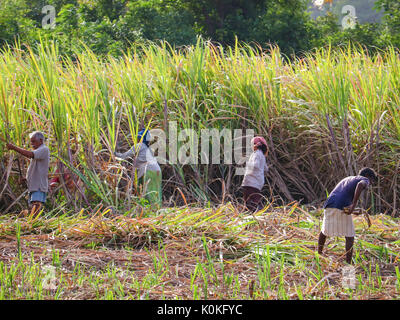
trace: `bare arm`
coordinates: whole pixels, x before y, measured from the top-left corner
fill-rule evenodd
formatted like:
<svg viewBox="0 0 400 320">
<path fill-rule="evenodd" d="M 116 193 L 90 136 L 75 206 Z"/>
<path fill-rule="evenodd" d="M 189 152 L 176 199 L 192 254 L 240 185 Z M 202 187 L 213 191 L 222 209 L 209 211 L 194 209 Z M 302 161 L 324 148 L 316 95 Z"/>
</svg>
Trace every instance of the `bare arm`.
<svg viewBox="0 0 400 320">
<path fill-rule="evenodd" d="M 31 151 L 20 148 L 10 143 L 7 143 L 7 147 L 9 150 L 13 150 L 17 152 L 26 157 L 31 159 L 34 158 L 34 153 Z"/>
<path fill-rule="evenodd" d="M 352 204 L 348 207 L 348 212 L 347 214 L 351 215 L 354 210 L 361 194 L 367 187 L 368 185 L 365 181 L 361 181 L 357 184 Z"/>
<path fill-rule="evenodd" d="M 134 148 L 129 149 L 127 152 L 124 153 L 121 153 L 115 152 L 115 156 L 119 158 L 124 160 L 128 158 L 133 158 L 135 157 Z"/>
</svg>

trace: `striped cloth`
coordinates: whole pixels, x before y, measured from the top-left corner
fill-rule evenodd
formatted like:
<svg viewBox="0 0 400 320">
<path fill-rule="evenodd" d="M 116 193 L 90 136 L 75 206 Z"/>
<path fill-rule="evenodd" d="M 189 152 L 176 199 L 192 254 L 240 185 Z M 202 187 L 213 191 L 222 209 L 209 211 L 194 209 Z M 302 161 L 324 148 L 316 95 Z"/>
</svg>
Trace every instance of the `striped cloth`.
<svg viewBox="0 0 400 320">
<path fill-rule="evenodd" d="M 335 236 L 354 237 L 355 233 L 353 221 L 352 216 L 345 214 L 342 210 L 335 208 L 324 208 L 324 216 L 322 226 L 322 233 L 326 236 Z"/>
</svg>

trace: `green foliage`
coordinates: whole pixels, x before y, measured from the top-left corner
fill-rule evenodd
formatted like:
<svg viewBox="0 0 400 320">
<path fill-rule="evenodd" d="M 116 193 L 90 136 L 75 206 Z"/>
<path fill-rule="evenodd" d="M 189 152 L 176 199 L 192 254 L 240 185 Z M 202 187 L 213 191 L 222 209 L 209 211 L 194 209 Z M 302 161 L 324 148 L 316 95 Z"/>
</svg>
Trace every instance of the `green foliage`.
<svg viewBox="0 0 400 320">
<path fill-rule="evenodd" d="M 382 36 L 385 40 L 398 47 L 400 46 L 400 2 L 397 0 L 378 0 L 376 4 L 377 9 L 383 10 L 384 18 L 383 18 L 385 30 L 386 32 Z"/>
<path fill-rule="evenodd" d="M 126 40 L 131 41 L 136 40 L 129 36 L 132 31 L 139 32 L 145 39 L 152 40 L 157 40 L 166 39 L 173 44 L 180 45 L 194 44 L 196 39 L 196 35 L 192 27 L 193 23 L 191 14 L 188 10 L 182 7 L 174 7 L 168 6 L 163 1 L 151 0 L 141 0 L 128 3 L 126 9 L 126 13 L 120 17 L 119 24 L 121 31 L 121 35 L 126 35 Z"/>
<path fill-rule="evenodd" d="M 317 46 L 322 46 L 330 42 L 334 45 L 349 42 L 359 42 L 370 48 L 377 46 L 384 47 L 388 42 L 397 43 L 396 15 L 385 14 L 385 21 L 388 34 L 382 34 L 382 28 L 375 24 L 360 25 L 355 30 L 343 31 L 339 26 L 342 15 L 340 11 L 342 1 L 335 2 L 331 11 L 314 21 L 306 11 L 309 1 L 303 0 L 277 1 L 255 0 L 223 0 L 219 1 L 207 0 L 139 0 L 135 1 L 117 0 L 83 1 L 75 0 L 6 0 L 1 3 L 0 26 L 0 44 L 11 43 L 17 38 L 29 43 L 35 43 L 41 38 L 50 38 L 59 42 L 61 52 L 67 55 L 72 54 L 74 48 L 84 43 L 97 54 L 121 55 L 131 44 L 143 40 L 165 40 L 176 46 L 188 45 L 196 43 L 196 36 L 200 35 L 225 45 L 234 45 L 236 39 L 250 43 L 257 43 L 264 47 L 271 43 L 279 45 L 284 54 L 298 54 Z M 373 19 L 380 14 L 370 9 L 375 1 L 370 0 L 365 2 L 355 1 L 350 3 L 356 7 L 360 22 Z M 49 4 L 56 8 L 56 28 L 52 30 L 42 30 L 41 25 L 43 16 L 42 7 Z M 396 1 L 378 1 L 387 10 L 396 11 Z"/>
<path fill-rule="evenodd" d="M 379 24 L 361 24 L 357 23 L 354 29 L 349 29 L 343 30 L 341 25 L 337 23 L 338 20 L 336 15 L 330 12 L 329 12 L 324 16 L 318 18 L 310 24 L 314 33 L 311 41 L 312 47 L 321 47 L 328 43 L 329 43 L 333 46 L 344 45 L 351 43 L 355 44 L 357 43 L 361 44 L 370 51 L 374 51 L 377 48 L 384 48 L 387 44 L 380 39 L 380 31 Z"/>
<path fill-rule="evenodd" d="M 343 15 L 341 12 L 342 8 L 346 5 L 350 5 L 354 7 L 356 11 L 357 21 L 362 24 L 367 23 L 375 23 L 380 22 L 382 17 L 382 13 L 374 9 L 375 4 L 378 0 L 338 0 L 334 2 L 335 6 L 332 11 L 342 19 Z"/>
<path fill-rule="evenodd" d="M 27 13 L 29 12 L 29 8 L 24 0 L 2 0 L 0 3 L 0 46 L 6 43 L 12 44 L 16 39 L 21 38 L 25 39 L 31 37 L 31 30 L 34 24 L 32 20 L 26 17 Z"/>
<path fill-rule="evenodd" d="M 349 43 L 360 43 L 372 51 L 389 45 L 400 46 L 400 10 L 398 0 L 370 0 L 334 1 L 332 6 L 326 4 L 321 11 L 311 6 L 310 0 L 218 0 L 138 0 L 134 1 L 120 0 L 5 0 L 0 3 L 0 47 L 7 43 L 13 45 L 16 39 L 34 46 L 44 37 L 57 41 L 62 54 L 67 55 L 73 54 L 75 48 L 82 48 L 82 42 L 97 54 L 120 56 L 133 44 L 147 40 L 154 41 L 165 40 L 173 46 L 195 45 L 198 34 L 226 46 L 234 46 L 237 40 L 253 45 L 258 44 L 265 48 L 270 44 L 277 44 L 284 55 L 301 54 L 315 47 L 321 47 L 330 43 L 334 46 Z M 358 24 L 355 29 L 343 30 L 340 24 L 344 16 L 342 9 L 345 4 L 355 6 Z M 46 5 L 54 5 L 56 12 L 56 29 L 42 29 L 42 8 Z M 316 15 L 320 15 L 317 19 L 313 19 Z"/>
<path fill-rule="evenodd" d="M 287 54 L 308 49 L 309 45 L 307 34 L 308 28 L 307 24 L 309 17 L 306 11 L 307 5 L 307 1 L 301 0 L 277 1 L 255 0 L 224 0 L 220 1 L 206 0 L 197 1 L 185 0 L 180 0 L 192 13 L 196 22 L 196 31 L 202 35 L 210 38 L 225 45 L 234 45 L 236 37 L 241 41 L 258 43 L 265 47 L 267 44 L 272 43 L 278 44 L 283 52 Z"/>
<path fill-rule="evenodd" d="M 260 23 L 255 23 L 252 29 L 256 30 L 257 38 L 255 39 L 250 39 L 261 43 L 268 42 L 277 44 L 280 48 L 282 52 L 287 54 L 292 53 L 298 53 L 303 50 L 306 50 L 310 48 L 310 44 L 308 35 L 309 31 L 308 16 L 306 13 L 306 2 L 301 0 L 292 0 L 290 1 L 279 1 L 269 2 L 268 10 L 266 12 L 261 18 Z"/>
<path fill-rule="evenodd" d="M 196 31 L 204 36 L 213 38 L 216 41 L 230 44 L 234 43 L 235 35 L 240 35 L 239 38 L 242 38 L 245 30 L 249 31 L 253 24 L 267 9 L 267 1 L 263 0 L 223 0 L 219 1 L 207 0 L 194 1 L 190 0 L 181 0 L 175 2 L 180 2 L 192 12 L 196 22 Z"/>
<path fill-rule="evenodd" d="M 354 7 L 356 11 L 357 21 L 362 24 L 367 23 L 375 23 L 380 22 L 382 17 L 382 13 L 374 9 L 377 0 L 336 0 L 332 2 L 332 7 L 328 4 L 326 4 L 320 8 L 312 5 L 312 1 L 310 0 L 310 11 L 313 18 L 324 16 L 329 12 L 335 14 L 338 18 L 338 24 L 344 15 L 342 13 L 342 8 L 346 5 L 350 5 Z"/>
<path fill-rule="evenodd" d="M 164 128 L 164 112 L 166 104 L 168 121 L 175 121 L 178 128 L 195 130 L 199 137 L 203 128 L 228 129 L 240 128 L 245 111 L 246 127 L 266 137 L 270 135 L 272 143 L 280 146 L 270 160 L 289 188 L 272 185 L 270 191 L 282 197 L 312 201 L 324 196 L 326 189 L 330 189 L 335 182 L 333 178 L 352 174 L 362 166 L 368 165 L 378 169 L 383 178 L 371 197 L 371 206 L 382 209 L 386 203 L 394 203 L 400 177 L 396 174 L 398 167 L 400 124 L 398 116 L 399 94 L 399 62 L 398 51 L 392 48 L 374 55 L 356 46 L 318 50 L 303 57 L 285 62 L 278 47 L 262 53 L 246 44 L 226 48 L 206 42 L 200 38 L 196 45 L 179 51 L 171 50 L 168 44 L 146 43 L 128 50 L 122 58 L 100 58 L 89 49 L 73 52 L 70 57 L 62 57 L 56 44 L 43 43 L 35 53 L 32 49 L 28 54 L 19 49 L 4 51 L 0 56 L 0 130 L 9 133 L 11 139 L 22 146 L 26 141 L 26 133 L 38 129 L 46 133 L 50 149 L 89 179 L 81 178 L 89 197 L 114 206 L 123 198 L 127 203 L 121 205 L 131 209 L 131 198 L 118 192 L 118 180 L 126 177 L 121 166 L 108 166 L 117 147 L 128 151 L 142 118 L 152 128 Z M 205 170 L 199 166 L 185 166 L 181 162 L 168 167 L 164 182 L 168 180 L 165 194 L 175 192 L 175 182 L 169 184 L 172 174 L 179 179 L 182 192 L 199 202 L 205 203 L 221 194 L 218 185 L 211 181 L 216 178 L 231 179 L 225 165 L 214 164 Z M 234 176 L 228 192 L 235 191 L 240 182 Z M 0 142 L 0 156 L 8 157 L 4 144 Z M 369 151 L 365 146 L 373 145 L 379 137 L 379 147 Z M 74 149 L 73 161 L 67 153 L 69 148 Z M 173 158 L 175 151 L 169 147 L 169 159 Z M 183 145 L 182 141 L 177 141 L 176 151 Z M 345 162 L 343 159 L 358 159 Z M 328 114 L 331 124 L 327 123 Z"/>
</svg>

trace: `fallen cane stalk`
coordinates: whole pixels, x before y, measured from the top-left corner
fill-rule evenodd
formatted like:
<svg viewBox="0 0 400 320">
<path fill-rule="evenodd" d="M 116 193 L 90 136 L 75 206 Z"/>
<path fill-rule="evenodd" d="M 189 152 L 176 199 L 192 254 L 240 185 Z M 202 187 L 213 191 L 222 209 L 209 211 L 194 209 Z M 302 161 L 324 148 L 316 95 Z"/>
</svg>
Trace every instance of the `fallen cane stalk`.
<svg viewBox="0 0 400 320">
<path fill-rule="evenodd" d="M 367 221 L 368 227 L 368 228 L 371 227 L 372 224 L 368 213 L 369 212 L 365 211 L 363 212 L 365 220 Z"/>
</svg>

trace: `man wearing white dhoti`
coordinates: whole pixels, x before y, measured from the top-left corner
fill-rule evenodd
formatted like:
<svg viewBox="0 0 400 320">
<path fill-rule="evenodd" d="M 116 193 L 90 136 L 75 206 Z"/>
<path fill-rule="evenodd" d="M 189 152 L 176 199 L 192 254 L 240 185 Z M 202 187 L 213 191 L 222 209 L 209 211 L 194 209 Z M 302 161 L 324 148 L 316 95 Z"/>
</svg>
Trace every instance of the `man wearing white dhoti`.
<svg viewBox="0 0 400 320">
<path fill-rule="evenodd" d="M 377 181 L 377 175 L 373 169 L 369 168 L 362 168 L 357 176 L 350 176 L 343 179 L 339 182 L 330 194 L 323 207 L 324 209 L 324 215 L 321 232 L 319 236 L 318 245 L 318 253 L 321 254 L 327 237 L 332 236 L 344 236 L 346 239 L 346 262 L 351 264 L 353 250 L 353 246 L 355 234 L 353 220 L 351 215 L 355 208 L 361 194 L 366 188 Z M 346 213 L 343 211 L 347 207 Z"/>
</svg>

